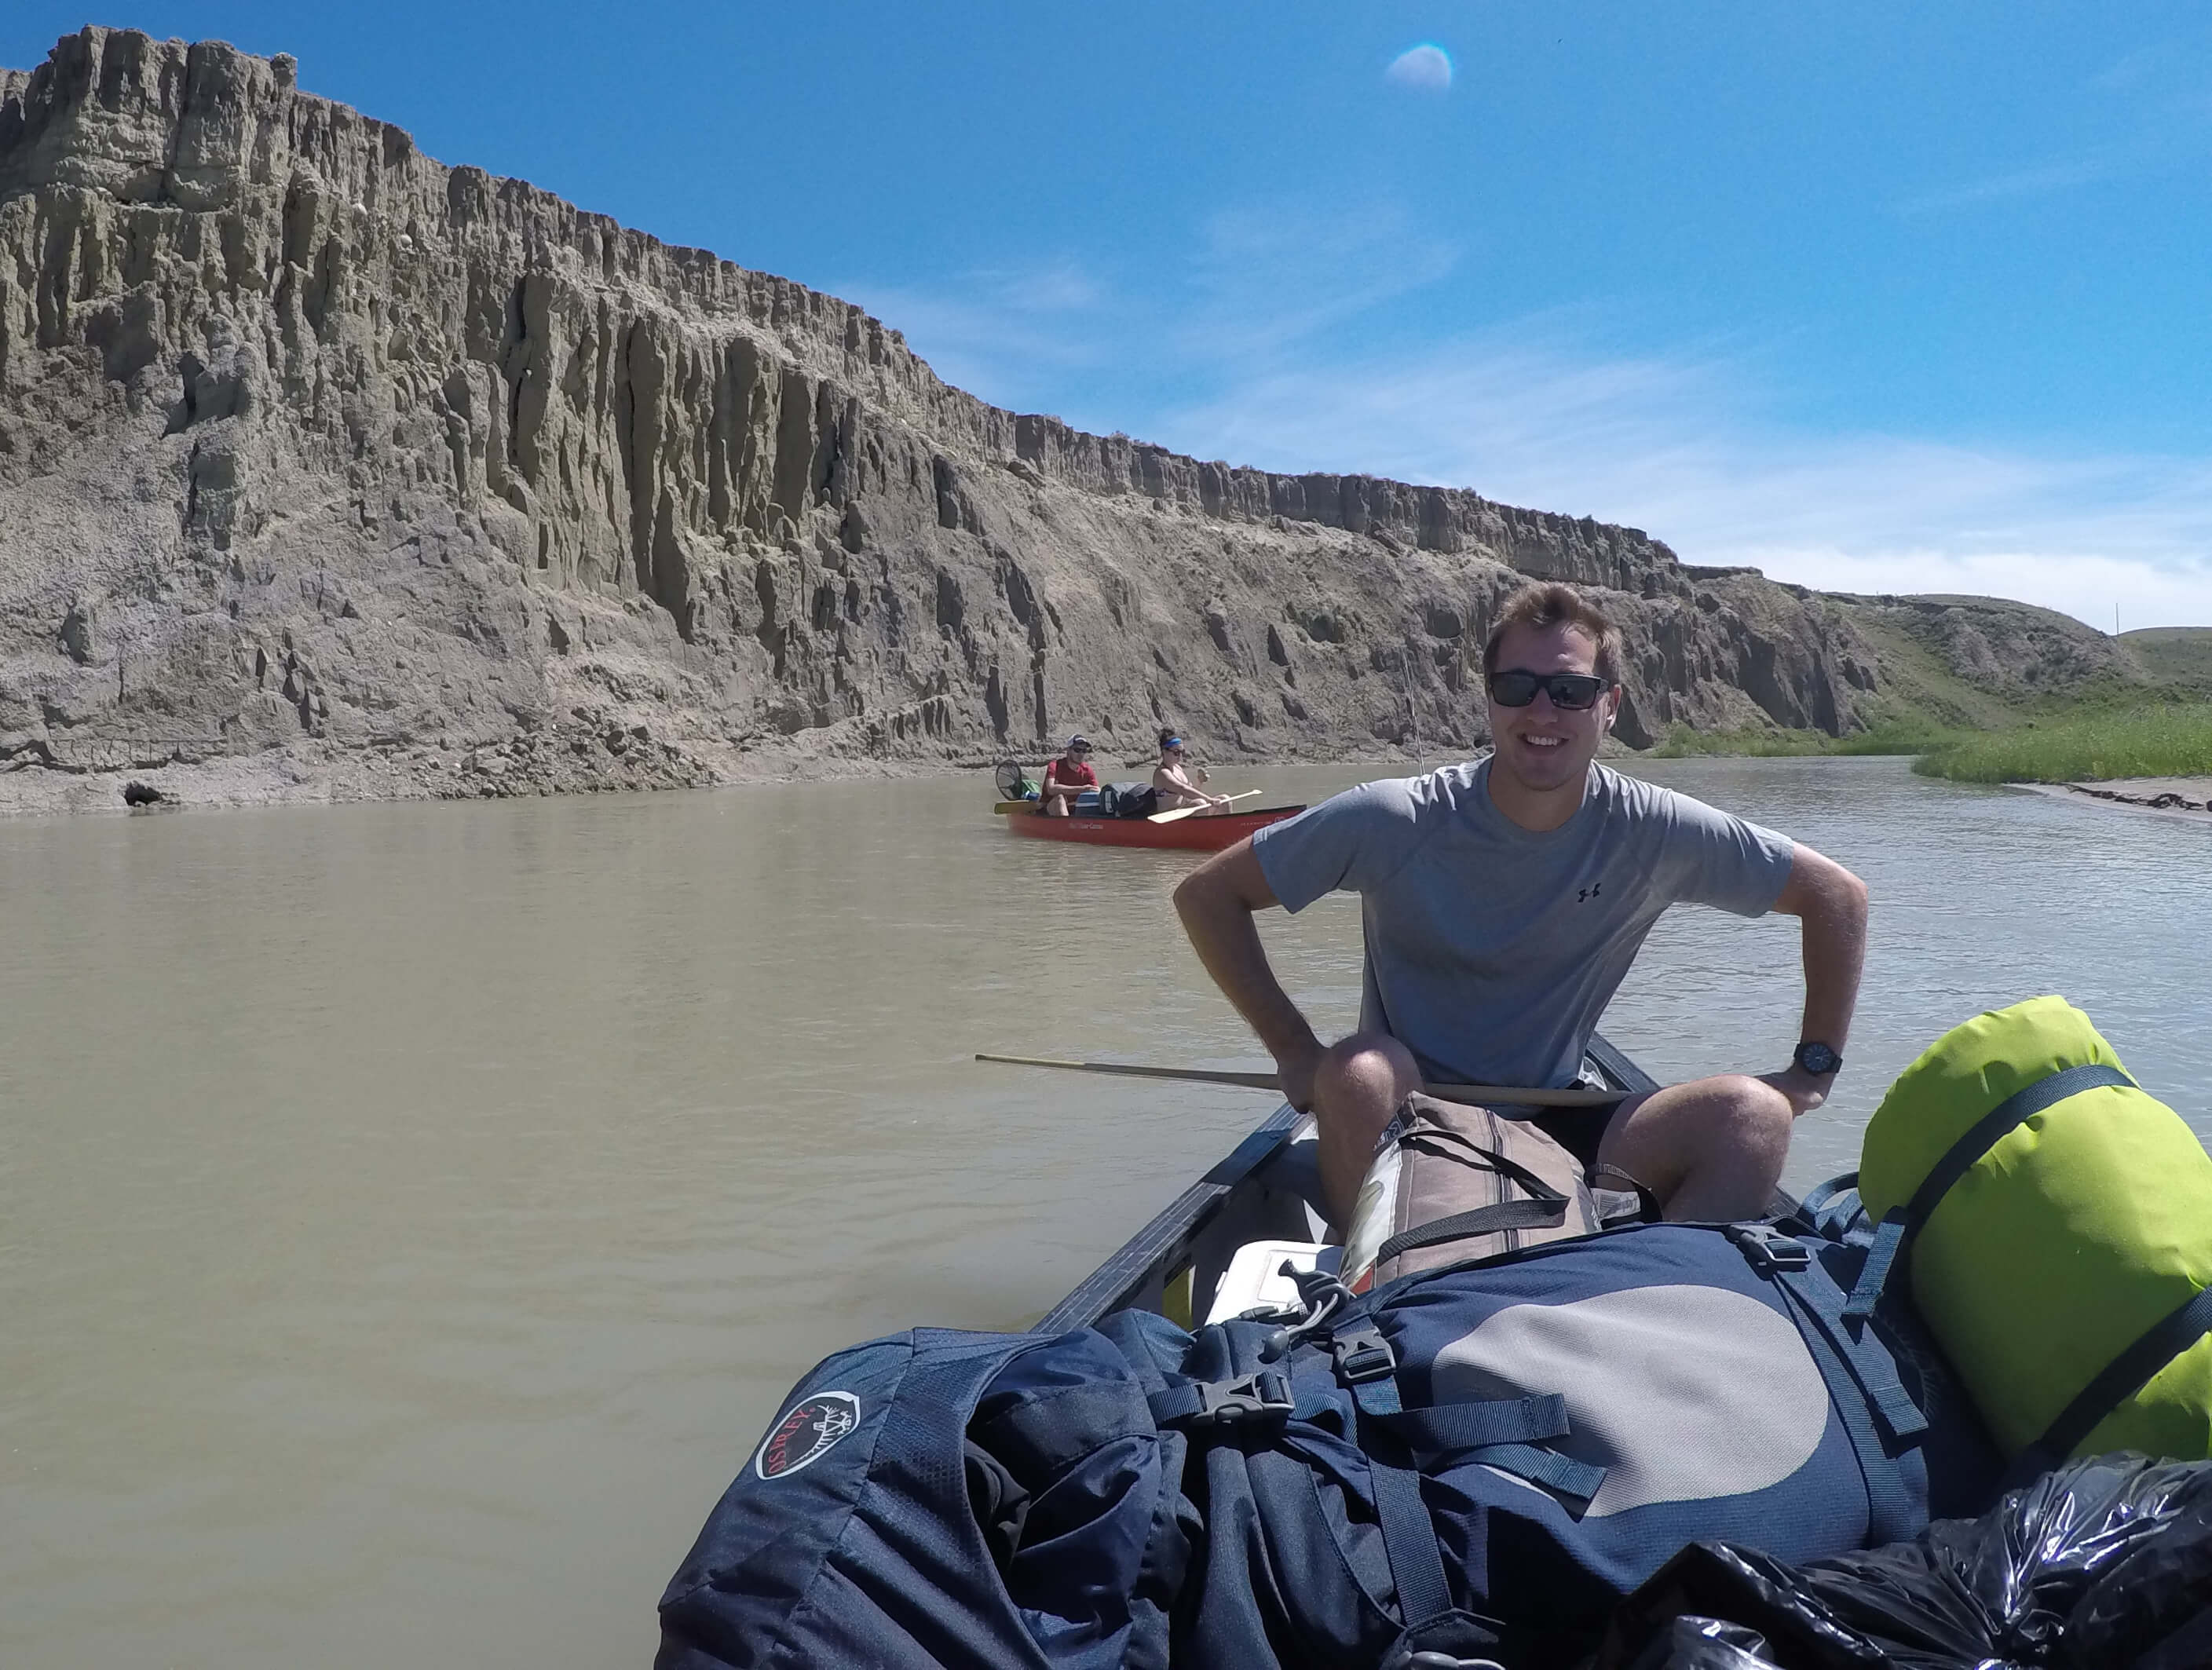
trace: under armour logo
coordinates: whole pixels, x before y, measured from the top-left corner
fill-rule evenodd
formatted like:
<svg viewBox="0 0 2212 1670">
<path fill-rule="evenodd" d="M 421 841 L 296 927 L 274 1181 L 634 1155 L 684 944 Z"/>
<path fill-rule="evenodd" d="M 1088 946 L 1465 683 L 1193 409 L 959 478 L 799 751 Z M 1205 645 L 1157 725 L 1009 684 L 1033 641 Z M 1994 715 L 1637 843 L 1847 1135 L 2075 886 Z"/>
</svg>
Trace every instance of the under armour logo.
<svg viewBox="0 0 2212 1670">
<path fill-rule="evenodd" d="M 1578 890 L 1577 897 L 1578 902 L 1583 902 L 1599 896 L 1601 890 L 1601 883 L 1591 884 L 1584 888 Z"/>
</svg>

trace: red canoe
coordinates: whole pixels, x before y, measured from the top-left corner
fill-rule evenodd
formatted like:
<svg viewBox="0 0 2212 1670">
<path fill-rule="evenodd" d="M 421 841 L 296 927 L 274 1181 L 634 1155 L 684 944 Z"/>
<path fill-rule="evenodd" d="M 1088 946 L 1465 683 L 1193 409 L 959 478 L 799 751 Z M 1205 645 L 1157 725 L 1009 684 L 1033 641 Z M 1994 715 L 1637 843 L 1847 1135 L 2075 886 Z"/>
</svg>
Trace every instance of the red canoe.
<svg viewBox="0 0 2212 1670">
<path fill-rule="evenodd" d="M 1032 812 L 1013 812 L 1001 819 L 1012 834 L 1024 837 L 1109 846 L 1199 851 L 1223 851 L 1262 827 L 1294 817 L 1306 809 L 1301 805 L 1254 811 L 1192 817 L 1158 824 L 1142 817 L 1123 818 L 1078 816 L 1057 818 Z"/>
</svg>

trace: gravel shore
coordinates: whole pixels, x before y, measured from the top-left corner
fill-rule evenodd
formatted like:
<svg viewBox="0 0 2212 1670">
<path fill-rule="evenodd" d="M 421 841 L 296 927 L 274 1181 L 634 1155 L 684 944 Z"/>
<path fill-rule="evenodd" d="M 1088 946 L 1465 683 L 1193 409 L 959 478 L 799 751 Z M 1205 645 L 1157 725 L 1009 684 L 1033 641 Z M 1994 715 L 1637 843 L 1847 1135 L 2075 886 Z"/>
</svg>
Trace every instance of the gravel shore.
<svg viewBox="0 0 2212 1670">
<path fill-rule="evenodd" d="M 2045 793 L 2070 798 L 2085 797 L 2132 808 L 2212 817 L 2212 777 L 2149 777 L 2059 784 L 2021 785 Z"/>
</svg>

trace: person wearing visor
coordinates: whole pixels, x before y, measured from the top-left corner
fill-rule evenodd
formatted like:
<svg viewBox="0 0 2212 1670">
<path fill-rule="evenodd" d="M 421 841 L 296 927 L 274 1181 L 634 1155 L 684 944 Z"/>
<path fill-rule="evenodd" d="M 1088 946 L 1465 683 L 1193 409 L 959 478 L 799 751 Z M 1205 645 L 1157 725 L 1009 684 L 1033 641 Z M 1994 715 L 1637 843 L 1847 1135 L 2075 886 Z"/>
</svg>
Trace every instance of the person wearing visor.
<svg viewBox="0 0 2212 1670">
<path fill-rule="evenodd" d="M 1170 729 L 1159 732 L 1160 762 L 1152 774 L 1152 785 L 1156 795 L 1156 810 L 1164 811 L 1192 807 L 1205 808 L 1195 815 L 1202 817 L 1230 804 L 1228 798 L 1208 793 L 1203 786 L 1207 776 L 1204 769 L 1188 762 L 1185 740 Z"/>
<path fill-rule="evenodd" d="M 1079 733 L 1071 738 L 1062 756 L 1048 762 L 1044 770 L 1041 795 L 1041 814 L 1064 817 L 1071 815 L 1076 799 L 1085 792 L 1096 792 L 1099 784 L 1094 768 L 1088 762 L 1093 748 L 1086 738 Z"/>
<path fill-rule="evenodd" d="M 1335 1223 L 1346 1225 L 1367 1169 L 1405 1101 L 1424 1081 L 1563 1088 L 1576 1084 L 1592 1031 L 1656 919 L 1674 903 L 1704 903 L 1748 918 L 1775 912 L 1799 919 L 1804 987 L 1800 1043 L 1787 1068 L 1697 1079 L 1592 1109 L 1529 1110 L 1601 1185 L 1640 1182 L 1674 1220 L 1729 1221 L 1763 1214 L 1782 1170 L 1795 1118 L 1820 1105 L 1841 1063 L 1863 965 L 1867 894 L 1857 877 L 1801 842 L 1595 762 L 1621 704 L 1622 636 L 1604 614 L 1572 586 L 1528 584 L 1505 600 L 1483 652 L 1493 751 L 1486 759 L 1354 788 L 1231 847 L 1194 871 L 1176 891 L 1176 908 L 1204 966 L 1273 1054 L 1288 1101 L 1317 1115 L 1322 1186 Z M 1365 961 L 1359 1029 L 1325 1047 L 1271 971 L 1252 918 L 1261 908 L 1297 910 L 1340 889 L 1362 896 Z"/>
</svg>

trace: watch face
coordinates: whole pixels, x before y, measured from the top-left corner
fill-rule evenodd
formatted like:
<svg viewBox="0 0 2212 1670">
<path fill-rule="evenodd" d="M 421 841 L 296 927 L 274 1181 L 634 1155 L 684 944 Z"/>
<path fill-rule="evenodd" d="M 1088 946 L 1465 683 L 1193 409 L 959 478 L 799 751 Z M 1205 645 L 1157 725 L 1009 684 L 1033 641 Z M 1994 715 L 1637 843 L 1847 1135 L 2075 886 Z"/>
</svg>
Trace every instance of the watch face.
<svg viewBox="0 0 2212 1670">
<path fill-rule="evenodd" d="M 1803 1070 L 1815 1077 L 1826 1076 L 1838 1071 L 1842 1060 L 1831 1047 L 1818 1041 L 1805 1041 L 1799 1046 L 1796 1057 L 1797 1063 Z"/>
</svg>

